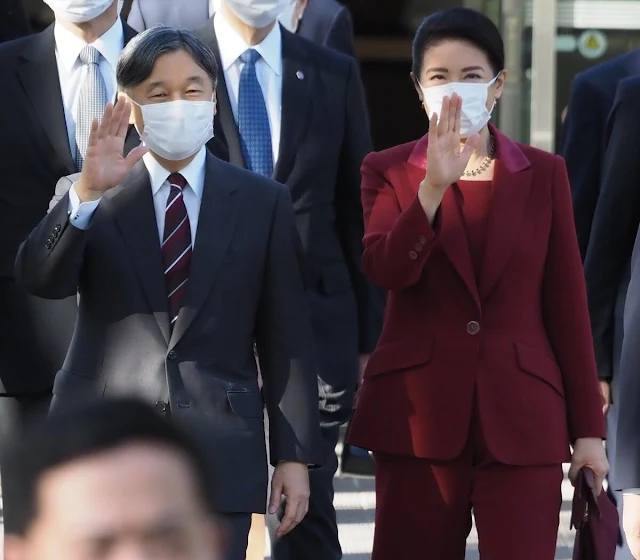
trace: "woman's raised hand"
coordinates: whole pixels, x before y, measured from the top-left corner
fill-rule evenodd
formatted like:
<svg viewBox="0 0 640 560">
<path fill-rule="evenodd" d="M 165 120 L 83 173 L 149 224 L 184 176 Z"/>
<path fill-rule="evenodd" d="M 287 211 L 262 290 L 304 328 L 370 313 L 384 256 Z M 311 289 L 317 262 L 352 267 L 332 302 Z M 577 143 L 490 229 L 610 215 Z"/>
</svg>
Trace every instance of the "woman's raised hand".
<svg viewBox="0 0 640 560">
<path fill-rule="evenodd" d="M 442 194 L 452 184 L 458 180 L 463 174 L 472 154 L 478 145 L 479 137 L 477 133 L 469 136 L 461 149 L 460 131 L 462 102 L 461 97 L 454 93 L 450 98 L 444 97 L 440 116 L 434 113 L 430 120 L 427 153 L 426 175 L 423 184 L 426 188 L 434 189 Z"/>
</svg>

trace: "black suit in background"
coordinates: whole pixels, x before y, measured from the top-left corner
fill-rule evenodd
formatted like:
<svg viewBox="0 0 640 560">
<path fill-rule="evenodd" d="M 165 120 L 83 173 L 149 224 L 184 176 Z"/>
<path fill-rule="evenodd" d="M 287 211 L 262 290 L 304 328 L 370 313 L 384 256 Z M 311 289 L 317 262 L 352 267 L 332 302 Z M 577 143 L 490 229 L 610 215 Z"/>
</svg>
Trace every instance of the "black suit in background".
<svg viewBox="0 0 640 560">
<path fill-rule="evenodd" d="M 355 56 L 354 39 L 352 20 L 348 8 L 336 0 L 309 0 L 298 29 L 297 34 L 317 44 L 331 48 L 351 56 Z"/>
<path fill-rule="evenodd" d="M 607 121 L 613 105 L 618 85 L 620 81 L 640 71 L 640 50 L 628 53 L 578 74 L 573 80 L 567 114 L 563 127 L 561 153 L 566 162 L 572 192 L 575 220 L 581 254 L 584 260 L 591 234 L 593 218 L 602 183 L 603 160 L 605 154 Z"/>
<path fill-rule="evenodd" d="M 341 558 L 333 499 L 333 477 L 337 469 L 337 459 L 334 450 L 339 437 L 339 428 L 350 416 L 358 370 L 358 354 L 368 354 L 374 349 L 381 327 L 384 300 L 362 275 L 360 264 L 362 251 L 363 219 L 360 197 L 360 164 L 371 148 L 368 120 L 364 97 L 355 59 L 315 44 L 282 29 L 282 104 L 279 158 L 275 164 L 273 178 L 289 187 L 306 258 L 308 293 L 319 373 L 320 409 L 324 451 L 323 468 L 310 472 L 311 491 L 310 510 L 303 522 L 287 536 L 273 544 L 272 557 L 277 560 L 328 560 Z M 209 144 L 210 149 L 224 159 L 244 168 L 240 138 L 231 107 L 224 76 L 221 72 L 217 91 L 219 108 L 215 121 L 215 137 Z M 220 63 L 219 50 L 212 19 L 207 26 L 195 33 L 214 50 Z M 270 534 L 275 523 L 270 519 Z"/>
<path fill-rule="evenodd" d="M 32 408 L 47 406 L 54 377 L 63 362 L 72 335 L 76 317 L 77 299 L 73 297 L 57 301 L 46 301 L 28 294 L 15 284 L 13 266 L 18 247 L 47 212 L 58 178 L 75 172 L 76 168 L 69 144 L 56 61 L 53 25 L 41 33 L 0 45 L 0 71 L 2 86 L 0 90 L 0 204 L 0 365 L 1 394 L 15 396 L 23 407 L 22 413 L 29 416 Z M 137 34 L 125 24 L 124 30 L 125 42 Z M 131 140 L 135 145 L 139 141 L 134 133 Z"/>
<path fill-rule="evenodd" d="M 27 13 L 21 0 L 3 0 L 0 10 L 0 43 L 20 38 L 29 35 L 31 32 Z"/>
<path fill-rule="evenodd" d="M 619 85 L 605 136 L 607 146 L 603 169 L 602 188 L 595 211 L 590 242 L 585 261 L 585 270 L 596 355 L 599 367 L 605 369 L 616 360 L 613 330 L 617 291 L 626 271 L 640 222 L 640 161 L 637 148 L 640 137 L 640 75 L 624 79 Z M 618 387 L 614 397 L 618 411 L 617 441 L 612 473 L 615 488 L 628 487 L 630 471 L 640 467 L 627 461 L 640 441 L 636 412 L 627 405 L 640 397 L 638 366 L 639 354 L 637 340 L 638 325 L 632 324 L 632 331 L 626 331 L 629 326 L 628 317 L 635 315 L 638 277 L 632 277 L 633 289 L 629 289 L 625 308 L 624 349 L 617 375 L 614 379 Z M 637 264 L 633 271 L 634 276 L 638 275 Z"/>
</svg>

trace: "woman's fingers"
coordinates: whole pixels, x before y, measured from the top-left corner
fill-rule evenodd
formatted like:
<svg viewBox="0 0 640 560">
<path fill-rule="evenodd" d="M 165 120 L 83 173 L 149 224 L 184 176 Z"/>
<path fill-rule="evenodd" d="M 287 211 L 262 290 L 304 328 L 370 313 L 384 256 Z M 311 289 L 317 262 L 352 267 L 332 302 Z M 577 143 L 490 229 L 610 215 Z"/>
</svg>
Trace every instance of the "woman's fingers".
<svg viewBox="0 0 640 560">
<path fill-rule="evenodd" d="M 450 100 L 448 96 L 445 96 L 442 103 L 441 112 L 438 124 L 438 137 L 443 137 L 447 134 L 449 125 Z"/>
<path fill-rule="evenodd" d="M 428 130 L 429 134 L 429 138 L 436 138 L 438 133 L 438 128 L 439 116 L 438 114 L 434 112 L 429 120 L 429 128 Z"/>
<path fill-rule="evenodd" d="M 460 99 L 458 95 L 454 93 L 451 98 L 450 103 L 450 107 L 448 123 L 448 133 L 454 133 L 455 129 L 456 119 L 458 115 L 458 103 Z"/>
</svg>

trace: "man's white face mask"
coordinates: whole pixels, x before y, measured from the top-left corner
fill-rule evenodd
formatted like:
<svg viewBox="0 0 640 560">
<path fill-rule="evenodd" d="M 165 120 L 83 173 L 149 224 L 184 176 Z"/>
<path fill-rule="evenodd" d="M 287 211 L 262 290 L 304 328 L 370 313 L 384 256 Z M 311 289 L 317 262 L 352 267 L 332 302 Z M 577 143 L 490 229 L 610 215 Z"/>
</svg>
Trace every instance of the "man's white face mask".
<svg viewBox="0 0 640 560">
<path fill-rule="evenodd" d="M 74 23 L 84 23 L 96 18 L 101 15 L 113 4 L 114 0 L 43 0 L 53 11 L 57 19 Z"/>
<path fill-rule="evenodd" d="M 234 15 L 248 26 L 259 29 L 267 26 L 274 22 L 288 7 L 292 0 L 224 0 L 227 6 Z"/>
</svg>

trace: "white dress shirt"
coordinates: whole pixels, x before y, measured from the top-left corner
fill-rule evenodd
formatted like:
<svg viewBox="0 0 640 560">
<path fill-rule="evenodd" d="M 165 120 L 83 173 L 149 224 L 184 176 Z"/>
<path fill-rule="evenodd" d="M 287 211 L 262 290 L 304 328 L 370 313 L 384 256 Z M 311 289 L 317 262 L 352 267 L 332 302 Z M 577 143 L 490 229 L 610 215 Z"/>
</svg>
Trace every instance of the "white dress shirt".
<svg viewBox="0 0 640 560">
<path fill-rule="evenodd" d="M 222 0 L 209 0 L 209 18 L 213 17 L 214 13 L 218 10 L 220 9 L 221 1 Z"/>
<path fill-rule="evenodd" d="M 87 69 L 79 60 L 80 53 L 87 44 L 84 40 L 57 23 L 54 25 L 55 51 L 69 142 L 72 154 L 76 154 L 75 128 L 80 90 L 87 74 Z M 121 19 L 118 18 L 112 27 L 94 42 L 90 44 L 102 54 L 99 67 L 104 80 L 108 99 L 114 101 L 117 93 L 116 68 L 119 57 L 124 46 L 124 31 Z"/>
<path fill-rule="evenodd" d="M 188 184 L 183 190 L 183 196 L 191 228 L 192 245 L 194 248 L 205 177 L 205 167 L 207 148 L 203 147 L 196 155 L 192 162 L 180 171 Z M 169 176 L 172 173 L 161 166 L 152 154 L 148 153 L 143 156 L 143 161 L 148 171 L 151 186 L 158 233 L 159 244 L 161 244 L 164 236 L 165 210 L 170 192 Z M 97 208 L 101 199 L 95 201 L 81 203 L 73 184 L 69 192 L 69 203 L 70 219 L 73 226 L 79 229 L 88 229 L 92 214 Z"/>
<path fill-rule="evenodd" d="M 280 25 L 276 24 L 262 42 L 257 45 L 249 46 L 224 17 L 224 12 L 220 11 L 215 14 L 214 21 L 214 28 L 220 51 L 221 61 L 231 106 L 236 122 L 238 118 L 238 103 L 240 74 L 244 65 L 239 58 L 247 49 L 254 48 L 262 57 L 256 62 L 256 75 L 264 96 L 269 120 L 271 135 L 274 166 L 278 159 L 280 143 L 281 125 L 282 83 L 282 49 Z"/>
</svg>

